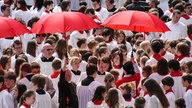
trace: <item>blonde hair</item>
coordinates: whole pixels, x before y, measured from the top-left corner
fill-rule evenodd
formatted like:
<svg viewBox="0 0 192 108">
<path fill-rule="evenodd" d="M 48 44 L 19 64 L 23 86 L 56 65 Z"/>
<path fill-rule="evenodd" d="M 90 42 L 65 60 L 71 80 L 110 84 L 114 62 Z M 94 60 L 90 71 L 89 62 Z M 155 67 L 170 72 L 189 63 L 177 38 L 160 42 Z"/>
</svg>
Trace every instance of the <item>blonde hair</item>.
<svg viewBox="0 0 192 108">
<path fill-rule="evenodd" d="M 71 58 L 70 59 L 70 63 L 71 65 L 77 60 L 81 61 L 80 60 L 80 58 L 78 57 L 73 57 Z"/>
</svg>

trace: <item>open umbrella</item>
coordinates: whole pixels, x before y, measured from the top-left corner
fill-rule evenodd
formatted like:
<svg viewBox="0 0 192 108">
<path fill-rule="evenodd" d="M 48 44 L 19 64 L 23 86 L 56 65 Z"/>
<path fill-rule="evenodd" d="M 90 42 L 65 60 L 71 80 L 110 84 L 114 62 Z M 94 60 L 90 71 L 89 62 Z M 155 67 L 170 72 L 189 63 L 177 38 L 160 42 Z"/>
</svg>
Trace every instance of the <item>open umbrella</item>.
<svg viewBox="0 0 192 108">
<path fill-rule="evenodd" d="M 98 28 L 99 26 L 93 19 L 86 15 L 82 13 L 78 12 L 61 12 L 52 14 L 46 16 L 41 19 L 33 26 L 31 31 L 34 33 L 38 34 L 47 33 L 51 33 L 60 32 L 60 33 L 72 31 L 77 30 L 89 30 L 93 28 Z"/>
<path fill-rule="evenodd" d="M 25 33 L 30 33 L 30 31 L 28 30 L 26 26 L 25 26 L 19 22 L 13 19 L 5 17 L 0 17 L 0 38 L 7 38 L 17 36 L 19 36 Z"/>
<path fill-rule="evenodd" d="M 117 13 L 116 14 L 110 17 L 104 21 L 101 25 L 118 30 L 128 30 L 140 32 L 163 32 L 170 31 L 170 30 L 165 24 L 162 20 L 157 17 L 156 16 L 149 13 L 138 11 L 125 11 Z"/>
</svg>

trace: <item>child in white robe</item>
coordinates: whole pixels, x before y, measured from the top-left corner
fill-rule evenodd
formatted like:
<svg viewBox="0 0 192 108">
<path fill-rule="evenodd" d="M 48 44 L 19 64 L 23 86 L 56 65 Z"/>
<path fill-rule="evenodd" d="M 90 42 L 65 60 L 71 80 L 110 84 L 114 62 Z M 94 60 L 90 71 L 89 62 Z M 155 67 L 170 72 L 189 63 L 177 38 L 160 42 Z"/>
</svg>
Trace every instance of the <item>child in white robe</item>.
<svg viewBox="0 0 192 108">
<path fill-rule="evenodd" d="M 175 96 L 173 91 L 172 88 L 173 84 L 174 86 L 174 82 L 173 78 L 172 78 L 168 76 L 164 78 L 163 78 L 161 82 L 162 82 L 163 86 L 163 88 L 165 91 L 165 96 L 166 96 L 168 100 L 170 105 L 169 108 L 175 108 L 175 103 L 174 105 L 175 100 Z"/>
<path fill-rule="evenodd" d="M 26 90 L 22 96 L 21 96 L 19 108 L 30 108 L 33 103 L 34 105 L 35 99 L 35 92 L 32 90 L 27 90 L 27 92 Z"/>
<path fill-rule="evenodd" d="M 45 76 L 44 76 L 40 74 L 38 74 L 34 75 L 31 79 L 32 85 L 32 89 L 36 91 L 35 93 L 36 95 L 36 100 L 34 104 L 31 106 L 34 108 L 52 108 L 52 103 L 50 95 L 45 91 L 43 89 L 45 85 L 46 81 Z"/>
<path fill-rule="evenodd" d="M 192 104 L 192 84 L 191 86 L 192 80 L 192 76 L 189 74 L 182 76 L 182 83 L 185 88 L 186 86 L 186 92 L 184 94 L 184 99 L 186 103 L 186 108 L 191 108 Z"/>
</svg>

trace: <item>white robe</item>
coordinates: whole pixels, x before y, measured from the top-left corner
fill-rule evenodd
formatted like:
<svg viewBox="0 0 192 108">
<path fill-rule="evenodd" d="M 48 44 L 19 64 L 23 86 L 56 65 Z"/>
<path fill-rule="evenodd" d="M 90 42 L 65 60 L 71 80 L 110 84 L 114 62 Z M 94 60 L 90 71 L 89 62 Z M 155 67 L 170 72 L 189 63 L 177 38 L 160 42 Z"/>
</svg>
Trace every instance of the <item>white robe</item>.
<svg viewBox="0 0 192 108">
<path fill-rule="evenodd" d="M 184 58 L 179 61 L 179 62 L 181 66 L 185 64 L 186 62 L 191 61 L 192 61 L 192 58 L 190 57 L 184 57 Z"/>
<path fill-rule="evenodd" d="M 148 103 L 150 99 L 150 98 L 149 94 L 148 94 L 144 96 L 144 98 L 146 102 L 145 103 L 145 107 L 143 108 L 147 108 Z"/>
<path fill-rule="evenodd" d="M 20 18 L 25 22 L 26 26 L 28 22 L 33 16 L 34 18 L 34 14 L 32 14 L 29 10 L 25 11 L 21 10 L 16 10 L 12 16 L 14 18 Z"/>
<path fill-rule="evenodd" d="M 152 73 L 149 77 L 150 79 L 154 79 L 159 85 L 161 82 L 161 80 L 166 76 L 159 75 L 159 74 L 155 72 L 156 73 Z"/>
<path fill-rule="evenodd" d="M 166 51 L 165 55 L 163 57 L 168 61 L 172 60 L 173 58 L 174 60 L 174 54 L 170 53 L 171 52 Z"/>
<path fill-rule="evenodd" d="M 99 82 L 104 86 L 105 86 L 105 84 L 104 80 L 106 75 L 111 73 L 107 72 L 105 72 L 105 75 L 97 75 L 95 79 L 95 80 Z"/>
<path fill-rule="evenodd" d="M 166 94 L 165 95 L 167 98 L 170 105 L 169 108 L 175 108 L 175 96 L 173 92 L 169 92 Z"/>
<path fill-rule="evenodd" d="M 37 93 L 36 94 L 36 100 L 34 104 L 33 103 L 32 108 L 52 108 L 52 103 L 50 95 L 46 92 L 46 94 L 41 94 L 41 95 Z"/>
<path fill-rule="evenodd" d="M 147 108 L 163 108 L 162 104 L 161 104 L 159 99 L 154 95 L 152 95 L 149 100 L 147 106 Z"/>
<path fill-rule="evenodd" d="M 79 102 L 79 108 L 86 108 L 87 102 L 91 101 L 91 100 L 93 97 L 95 91 L 97 87 L 101 85 L 98 81 L 94 81 L 92 82 L 87 86 L 85 86 L 81 85 L 81 81 L 77 86 L 77 94 Z"/>
<path fill-rule="evenodd" d="M 83 38 L 85 38 L 86 40 L 87 36 L 87 35 L 85 31 L 84 30 L 82 35 L 79 31 L 73 31 L 70 35 L 70 39 L 68 40 L 68 44 L 75 48 L 78 48 L 77 43 L 78 39 Z"/>
<path fill-rule="evenodd" d="M 78 84 L 80 80 L 79 80 L 82 74 L 86 72 L 81 72 L 81 74 L 79 75 L 75 75 L 72 71 L 71 73 L 72 77 L 71 81 L 75 83 L 76 84 Z"/>
<path fill-rule="evenodd" d="M 130 102 L 126 101 L 125 101 L 124 105 L 125 107 L 128 106 L 132 106 L 133 108 L 135 101 L 134 97 L 133 99 L 132 97 Z"/>
<path fill-rule="evenodd" d="M 0 108 L 14 108 L 13 98 L 12 98 L 11 94 L 6 91 L 8 90 L 2 90 L 0 93 Z"/>
<path fill-rule="evenodd" d="M 101 21 L 102 22 L 103 22 L 109 17 L 109 13 L 107 9 L 102 7 L 101 6 L 101 10 L 99 12 L 95 11 L 95 15 L 97 15 Z"/>
<path fill-rule="evenodd" d="M 105 100 L 102 100 L 104 101 L 100 104 L 102 105 L 96 105 L 91 101 L 90 100 L 87 104 L 87 108 L 103 108 L 104 106 Z"/>
<path fill-rule="evenodd" d="M 192 90 L 191 89 L 189 90 L 186 92 L 185 91 L 184 98 L 186 104 L 186 108 L 191 108 L 192 106 Z"/>
<path fill-rule="evenodd" d="M 31 82 L 25 77 L 22 78 L 22 79 L 18 81 L 18 84 L 23 84 L 28 88 L 26 89 L 31 89 Z"/>
<path fill-rule="evenodd" d="M 169 7 L 168 0 L 159 0 L 160 3 L 159 3 L 158 7 L 162 9 L 163 11 L 164 12 L 169 9 Z"/>
<path fill-rule="evenodd" d="M 44 5 L 38 12 L 37 8 L 33 9 L 34 6 L 33 5 L 30 9 L 30 11 L 33 15 L 38 17 L 39 18 L 40 18 L 45 9 Z"/>
</svg>

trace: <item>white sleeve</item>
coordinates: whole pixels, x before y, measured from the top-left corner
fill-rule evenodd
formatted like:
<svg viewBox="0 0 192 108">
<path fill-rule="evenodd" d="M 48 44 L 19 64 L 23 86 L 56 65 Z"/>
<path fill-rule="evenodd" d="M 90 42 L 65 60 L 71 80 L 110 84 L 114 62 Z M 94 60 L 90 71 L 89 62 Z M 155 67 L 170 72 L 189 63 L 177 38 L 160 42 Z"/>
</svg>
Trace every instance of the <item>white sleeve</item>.
<svg viewBox="0 0 192 108">
<path fill-rule="evenodd" d="M 182 37 L 181 38 L 185 39 L 187 36 L 187 27 L 185 26 L 183 27 L 182 28 Z"/>
<path fill-rule="evenodd" d="M 7 94 L 9 95 L 5 96 L 5 102 L 4 100 L 5 104 L 5 108 L 14 108 L 13 98 L 12 98 L 11 94 Z"/>
<path fill-rule="evenodd" d="M 156 97 L 151 97 L 148 102 L 147 108 L 158 108 L 158 103 L 156 99 L 154 98 Z"/>
</svg>

